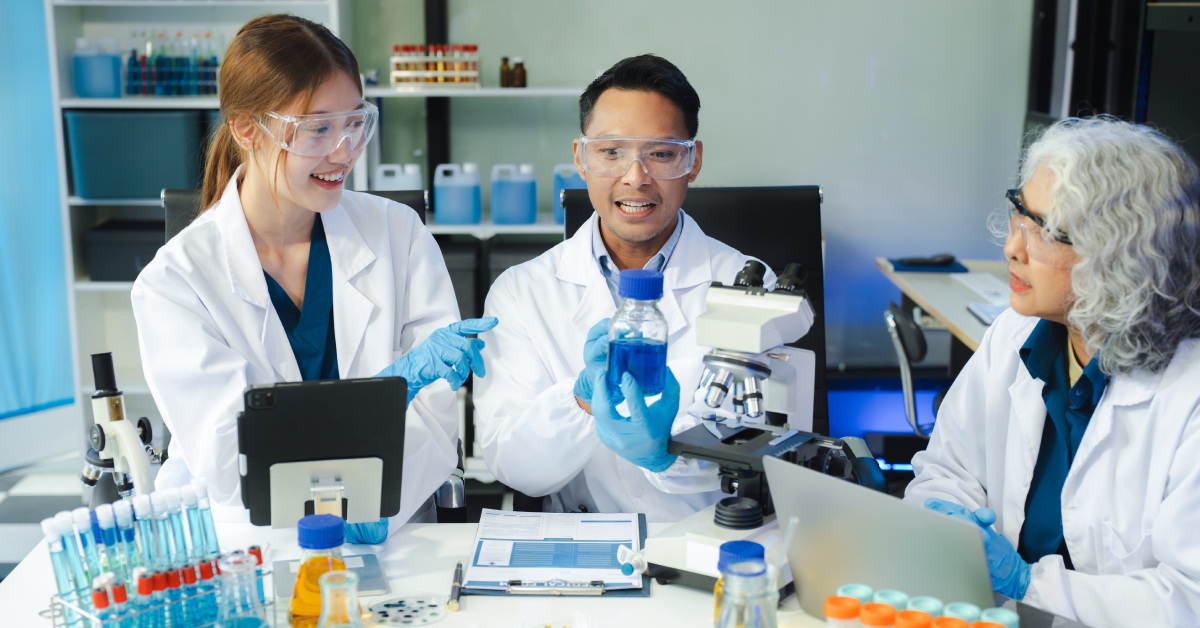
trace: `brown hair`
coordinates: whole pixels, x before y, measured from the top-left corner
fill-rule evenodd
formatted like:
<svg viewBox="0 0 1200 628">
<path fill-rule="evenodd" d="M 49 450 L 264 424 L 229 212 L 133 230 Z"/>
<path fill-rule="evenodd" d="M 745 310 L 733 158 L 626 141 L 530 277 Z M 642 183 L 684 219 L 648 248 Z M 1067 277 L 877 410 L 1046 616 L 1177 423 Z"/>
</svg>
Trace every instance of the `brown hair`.
<svg viewBox="0 0 1200 628">
<path fill-rule="evenodd" d="M 219 72 L 219 101 L 223 124 L 218 127 L 210 140 L 203 178 L 201 212 L 214 206 L 244 157 L 229 127 L 229 121 L 237 117 L 254 117 L 276 110 L 300 97 L 305 105 L 322 84 L 343 72 L 358 82 L 359 72 L 357 61 L 351 50 L 325 26 L 301 17 L 285 14 L 276 14 L 254 18 L 243 26 L 229 46 Z M 278 164 L 286 163 L 286 152 Z"/>
</svg>

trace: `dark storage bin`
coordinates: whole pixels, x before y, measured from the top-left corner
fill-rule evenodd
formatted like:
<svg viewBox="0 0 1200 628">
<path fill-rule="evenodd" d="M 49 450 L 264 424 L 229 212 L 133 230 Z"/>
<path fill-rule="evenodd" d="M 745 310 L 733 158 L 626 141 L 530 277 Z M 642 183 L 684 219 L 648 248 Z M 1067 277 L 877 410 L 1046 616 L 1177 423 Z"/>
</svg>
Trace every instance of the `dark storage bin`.
<svg viewBox="0 0 1200 628">
<path fill-rule="evenodd" d="M 454 290 L 462 318 L 474 318 L 480 315 L 477 297 L 477 274 L 479 255 L 479 242 L 472 238 L 468 241 L 457 241 L 441 236 L 437 238 Z"/>
<path fill-rule="evenodd" d="M 95 281 L 133 281 L 145 265 L 149 263 L 157 251 L 165 242 L 165 223 L 161 221 L 110 220 L 89 230 L 85 235 L 86 253 L 91 279 Z"/>
<path fill-rule="evenodd" d="M 199 183 L 202 124 L 202 111 L 148 111 L 126 112 L 78 110 L 64 112 L 74 195 L 90 199 L 123 199 L 158 198 L 162 188 L 197 188 Z"/>
</svg>

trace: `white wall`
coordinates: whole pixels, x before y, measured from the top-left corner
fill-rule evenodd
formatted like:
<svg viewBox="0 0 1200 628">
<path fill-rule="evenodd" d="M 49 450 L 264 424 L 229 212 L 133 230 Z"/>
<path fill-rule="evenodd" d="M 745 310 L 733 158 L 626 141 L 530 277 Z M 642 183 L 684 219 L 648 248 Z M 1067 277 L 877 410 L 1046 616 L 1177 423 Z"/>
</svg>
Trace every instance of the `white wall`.
<svg viewBox="0 0 1200 628">
<path fill-rule="evenodd" d="M 646 52 L 658 53 L 679 65 L 699 92 L 702 103 L 699 138 L 705 142 L 705 163 L 697 185 L 821 184 L 825 189 L 826 278 L 829 357 L 831 365 L 877 365 L 895 361 L 880 314 L 899 294 L 873 266 L 875 256 L 926 254 L 947 250 L 963 257 L 995 257 L 1001 254 L 986 230 L 986 214 L 1003 205 L 1003 191 L 1013 183 L 1023 127 L 1032 0 L 771 0 L 736 2 L 712 0 L 506 0 L 449 0 L 450 41 L 480 43 L 483 85 L 497 85 L 499 55 L 525 57 L 531 86 L 583 86 L 617 59 Z M 538 164 L 541 202 L 547 204 L 550 166 L 570 160 L 570 140 L 578 133 L 576 100 L 570 98 L 544 99 L 460 99 L 452 101 L 452 160 L 479 162 L 485 172 L 493 163 L 522 161 Z"/>
</svg>

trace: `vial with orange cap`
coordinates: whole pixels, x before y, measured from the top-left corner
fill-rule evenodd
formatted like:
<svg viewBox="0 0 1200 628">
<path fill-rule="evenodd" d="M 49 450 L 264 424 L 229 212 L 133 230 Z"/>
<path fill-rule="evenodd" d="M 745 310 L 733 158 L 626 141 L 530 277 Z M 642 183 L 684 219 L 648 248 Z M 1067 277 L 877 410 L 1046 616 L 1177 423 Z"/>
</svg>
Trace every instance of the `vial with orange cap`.
<svg viewBox="0 0 1200 628">
<path fill-rule="evenodd" d="M 911 609 L 906 609 L 897 612 L 895 622 L 895 628 L 931 628 L 933 617 L 928 613 L 923 611 Z"/>
<path fill-rule="evenodd" d="M 859 616 L 859 620 L 862 626 L 873 628 L 894 628 L 895 624 L 896 612 L 895 608 L 889 604 L 878 602 L 870 602 L 861 607 Z"/>
<path fill-rule="evenodd" d="M 931 628 L 971 628 L 967 621 L 957 617 L 945 616 L 940 616 L 935 618 L 934 618 L 931 624 Z"/>
<path fill-rule="evenodd" d="M 832 628 L 859 628 L 860 624 L 859 619 L 861 604 L 859 600 L 853 597 L 834 595 L 826 598 L 824 605 L 824 613 L 826 620 L 826 625 Z"/>
</svg>

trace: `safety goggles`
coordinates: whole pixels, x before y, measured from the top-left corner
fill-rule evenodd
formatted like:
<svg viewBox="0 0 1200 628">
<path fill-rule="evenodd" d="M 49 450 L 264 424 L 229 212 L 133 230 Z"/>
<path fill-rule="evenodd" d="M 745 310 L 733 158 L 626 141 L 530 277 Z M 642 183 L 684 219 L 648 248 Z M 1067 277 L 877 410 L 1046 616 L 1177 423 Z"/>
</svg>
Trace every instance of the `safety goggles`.
<svg viewBox="0 0 1200 628">
<path fill-rule="evenodd" d="M 374 134 L 378 119 L 378 107 L 363 99 L 357 108 L 347 112 L 312 114 L 283 114 L 272 112 L 256 118 L 257 125 L 283 149 L 294 154 L 307 157 L 326 157 L 345 141 L 348 151 L 355 154 L 364 147 Z"/>
<path fill-rule="evenodd" d="M 593 137 L 581 136 L 578 141 L 578 156 L 584 171 L 593 176 L 611 178 L 624 176 L 633 162 L 637 162 L 645 174 L 655 179 L 674 179 L 682 177 L 691 172 L 695 162 L 696 140 L 681 140 L 640 137 Z"/>
<path fill-rule="evenodd" d="M 1066 267 L 1072 265 L 1074 260 L 1071 240 L 1064 233 L 1052 234 L 1046 230 L 1044 220 L 1030 212 L 1019 198 L 1019 190 L 1011 189 L 1005 193 L 1011 205 L 1009 212 L 1009 231 L 1011 238 L 1020 235 L 1025 245 L 1026 252 L 1035 260 L 1054 267 Z"/>
</svg>

